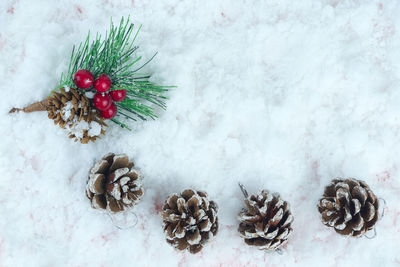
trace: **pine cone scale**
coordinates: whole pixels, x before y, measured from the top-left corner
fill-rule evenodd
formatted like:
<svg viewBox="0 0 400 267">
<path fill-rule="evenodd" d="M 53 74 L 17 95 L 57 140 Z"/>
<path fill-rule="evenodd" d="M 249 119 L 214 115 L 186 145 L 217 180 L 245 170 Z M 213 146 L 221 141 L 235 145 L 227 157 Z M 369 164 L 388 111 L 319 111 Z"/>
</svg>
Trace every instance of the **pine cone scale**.
<svg viewBox="0 0 400 267">
<path fill-rule="evenodd" d="M 177 243 L 177 244 L 176 248 L 180 250 L 182 250 L 186 249 L 189 245 L 187 241 L 185 240 L 187 239 L 181 238 L 183 239 L 179 239 L 177 240 L 179 241 L 170 243 L 173 245 Z"/>
<path fill-rule="evenodd" d="M 197 227 L 193 232 L 186 232 L 186 239 L 189 245 L 193 246 L 194 245 L 198 245 L 200 243 L 201 239 L 200 231 Z"/>
<path fill-rule="evenodd" d="M 105 178 L 106 178 L 104 174 L 95 174 L 92 180 L 91 180 L 93 184 L 91 186 L 93 187 L 94 191 L 94 193 L 99 194 L 103 194 L 105 190 L 104 191 L 105 182 Z"/>
<path fill-rule="evenodd" d="M 91 170 L 90 172 L 93 173 L 103 173 L 101 174 L 105 173 L 109 165 L 108 161 L 103 159 L 103 160 L 98 161 Z"/>
<path fill-rule="evenodd" d="M 278 234 L 277 235 L 275 238 L 276 239 L 283 240 L 281 239 L 286 240 L 290 233 L 290 230 L 287 228 L 286 228 Z"/>
<path fill-rule="evenodd" d="M 104 196 L 102 195 L 94 195 L 92 199 L 91 203 L 93 207 L 98 208 L 105 209 L 106 207 L 106 200 Z"/>
<path fill-rule="evenodd" d="M 363 217 L 367 222 L 371 221 L 374 217 L 377 209 L 376 209 L 374 205 L 369 202 L 367 204 L 361 212 L 361 213 Z"/>
<path fill-rule="evenodd" d="M 123 207 L 120 202 L 118 202 L 115 198 L 111 197 L 108 195 L 106 195 L 107 203 L 107 207 L 109 211 L 116 213 L 122 211 L 123 211 Z"/>
<path fill-rule="evenodd" d="M 206 232 L 210 231 L 212 226 L 212 223 L 208 218 L 206 219 L 201 222 L 200 221 L 199 227 L 201 232 Z"/>
<path fill-rule="evenodd" d="M 127 157 L 124 155 L 119 155 L 118 157 L 117 155 L 110 168 L 110 172 L 112 172 L 118 169 L 125 168 L 123 167 L 128 167 L 129 161 L 128 157 Z"/>
<path fill-rule="evenodd" d="M 281 225 L 278 227 L 284 228 L 288 227 L 293 221 L 293 215 L 288 213 L 286 213 L 282 219 L 281 221 Z"/>
</svg>

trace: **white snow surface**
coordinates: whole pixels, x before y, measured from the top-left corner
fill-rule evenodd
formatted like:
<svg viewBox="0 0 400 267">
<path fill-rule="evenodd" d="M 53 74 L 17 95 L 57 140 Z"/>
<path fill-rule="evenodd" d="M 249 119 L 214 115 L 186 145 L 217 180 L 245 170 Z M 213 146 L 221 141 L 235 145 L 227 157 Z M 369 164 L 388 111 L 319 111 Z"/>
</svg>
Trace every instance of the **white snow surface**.
<svg viewBox="0 0 400 267">
<path fill-rule="evenodd" d="M 215 0 L 131 0 L 103 1 L 2 0 L 0 4 L 0 112 L 0 150 L 0 266 L 400 266 L 400 260 L 400 24 L 400 0 L 273 0 L 267 1 Z M 115 22 L 128 14 L 137 25 L 144 24 L 137 39 L 140 54 L 147 60 L 158 50 L 158 55 L 145 69 L 153 75 L 152 80 L 161 84 L 178 86 L 169 92 L 168 108 L 157 120 L 133 124 L 133 132 L 114 125 L 108 128 L 106 136 L 95 143 L 83 145 L 68 138 L 65 131 L 55 126 L 45 112 L 7 115 L 8 110 L 45 98 L 58 82 L 62 71 L 67 71 L 72 46 L 84 40 L 88 30 L 106 32 L 111 16 Z M 136 227 L 119 230 L 105 213 L 91 208 L 85 189 L 88 172 L 95 162 L 108 152 L 127 153 L 142 173 L 145 192 L 143 199 L 133 210 L 138 218 Z M 386 200 L 385 216 L 377 223 L 375 239 L 342 237 L 321 223 L 317 204 L 325 186 L 335 177 L 353 177 L 365 180 L 376 194 Z M 203 190 L 219 205 L 219 232 L 198 255 L 177 251 L 165 242 L 160 211 L 166 196 L 188 188 Z M 237 215 L 244 205 L 238 181 L 245 185 L 250 195 L 263 188 L 279 194 L 290 203 L 294 218 L 293 231 L 281 254 L 264 252 L 246 245 L 237 231 Z"/>
</svg>

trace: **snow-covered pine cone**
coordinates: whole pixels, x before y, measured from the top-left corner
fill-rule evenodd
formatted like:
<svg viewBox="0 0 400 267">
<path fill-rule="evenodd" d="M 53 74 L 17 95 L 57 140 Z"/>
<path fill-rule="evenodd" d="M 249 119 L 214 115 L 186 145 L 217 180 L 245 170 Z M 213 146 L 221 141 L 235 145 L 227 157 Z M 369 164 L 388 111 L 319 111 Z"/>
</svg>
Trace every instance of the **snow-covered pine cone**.
<svg viewBox="0 0 400 267">
<path fill-rule="evenodd" d="M 379 200 L 365 182 L 351 178 L 344 179 L 335 179 L 325 188 L 323 196 L 320 200 L 318 205 L 318 209 L 322 216 L 322 221 L 326 226 L 333 227 L 339 234 L 351 236 L 361 236 L 374 227 L 379 218 Z"/>
<path fill-rule="evenodd" d="M 60 88 L 59 92 L 55 91 L 47 98 L 47 106 L 48 118 L 54 120 L 54 124 L 60 126 L 60 127 L 69 131 L 69 137 L 75 139 L 75 141 L 79 141 L 84 144 L 88 143 L 90 141 L 94 141 L 106 132 L 104 130 L 107 125 L 96 108 L 92 107 L 89 100 L 85 95 L 74 88 Z"/>
<path fill-rule="evenodd" d="M 134 167 L 134 163 L 129 161 L 128 156 L 123 154 L 117 155 L 110 153 L 103 157 L 103 159 L 97 162 L 90 171 L 86 189 L 86 195 L 91 201 L 92 207 L 98 209 L 106 209 L 111 212 L 119 212 L 131 207 L 138 203 L 143 194 L 139 173 Z"/>
<path fill-rule="evenodd" d="M 218 208 L 217 204 L 213 201 L 209 200 L 205 192 L 188 189 L 179 194 L 174 194 L 168 197 L 162 209 L 163 224 L 167 242 L 179 250 L 183 250 L 187 249 L 192 253 L 198 253 L 203 247 L 212 237 L 216 235 L 218 228 L 218 220 L 217 216 Z"/>
<path fill-rule="evenodd" d="M 271 194 L 268 190 L 263 190 L 257 195 L 248 196 L 245 200 L 246 208 L 239 214 L 238 218 L 240 222 L 238 231 L 248 245 L 256 246 L 260 249 L 270 250 L 274 250 L 281 246 L 287 239 L 292 230 L 291 225 L 293 218 L 288 203 L 282 200 L 277 193 Z"/>
</svg>

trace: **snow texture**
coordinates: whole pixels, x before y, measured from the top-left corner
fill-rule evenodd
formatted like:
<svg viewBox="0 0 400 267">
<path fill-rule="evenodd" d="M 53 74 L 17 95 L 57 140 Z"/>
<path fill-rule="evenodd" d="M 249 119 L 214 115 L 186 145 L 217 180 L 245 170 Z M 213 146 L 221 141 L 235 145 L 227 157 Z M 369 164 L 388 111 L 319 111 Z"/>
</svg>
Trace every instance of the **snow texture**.
<svg viewBox="0 0 400 267">
<path fill-rule="evenodd" d="M 62 109 L 62 113 L 61 115 L 64 121 L 65 121 L 70 118 L 71 114 L 72 111 L 74 107 L 71 101 L 67 101 L 69 102 L 66 102 L 64 107 Z"/>
<path fill-rule="evenodd" d="M 0 266 L 366 266 L 400 266 L 400 261 L 400 83 L 400 0 L 270 0 L 201 0 L 104 0 L 100 1 L 2 0 L 0 4 L 0 86 L 1 96 L 0 147 Z M 75 143 L 42 112 L 7 115 L 9 109 L 44 99 L 57 84 L 62 71 L 66 71 L 72 46 L 84 40 L 88 30 L 106 32 L 111 16 L 116 23 L 124 14 L 143 27 L 137 39 L 140 53 L 147 60 L 158 50 L 158 55 L 144 70 L 154 74 L 152 80 L 163 85 L 178 85 L 169 93 L 168 108 L 157 120 L 135 123 L 131 132 L 116 126 L 109 127 L 104 138 L 86 145 Z M 135 227 L 123 230 L 116 228 L 107 214 L 91 208 L 85 189 L 88 171 L 107 152 L 126 153 L 142 172 L 145 194 L 143 201 L 132 209 L 138 217 Z M 342 237 L 321 223 L 317 204 L 325 186 L 335 177 L 354 177 L 366 181 L 376 195 L 386 200 L 385 216 L 377 223 L 375 239 Z M 160 211 L 166 196 L 190 187 L 205 191 L 219 206 L 219 232 L 198 255 L 177 251 L 165 242 Z M 278 193 L 290 203 L 294 218 L 293 231 L 280 254 L 263 252 L 245 244 L 237 231 L 237 215 L 245 204 L 237 181 L 243 182 L 250 194 L 266 189 Z"/>
<path fill-rule="evenodd" d="M 83 120 L 79 121 L 78 122 L 78 117 L 79 116 L 75 115 L 74 119 L 67 124 L 67 131 L 75 135 L 78 139 L 82 139 L 84 136 L 84 131 L 88 129 L 88 134 L 90 137 L 99 136 L 101 133 L 101 125 L 98 123 L 94 121 L 90 122 L 89 123 Z M 71 126 L 71 127 L 68 126 L 72 125 Z"/>
<path fill-rule="evenodd" d="M 102 127 L 99 123 L 95 121 L 87 122 L 83 120 L 79 121 L 78 115 L 74 115 L 72 119 L 67 122 L 66 127 L 66 131 L 70 132 L 71 134 L 75 135 L 76 138 L 81 139 L 84 137 L 84 131 L 88 129 L 88 135 L 91 137 L 100 136 L 101 134 Z M 74 107 L 71 101 L 67 101 L 62 109 L 62 110 L 61 114 L 64 121 L 66 121 L 71 118 L 71 114 Z M 79 108 L 81 108 L 81 103 L 79 103 Z"/>
</svg>

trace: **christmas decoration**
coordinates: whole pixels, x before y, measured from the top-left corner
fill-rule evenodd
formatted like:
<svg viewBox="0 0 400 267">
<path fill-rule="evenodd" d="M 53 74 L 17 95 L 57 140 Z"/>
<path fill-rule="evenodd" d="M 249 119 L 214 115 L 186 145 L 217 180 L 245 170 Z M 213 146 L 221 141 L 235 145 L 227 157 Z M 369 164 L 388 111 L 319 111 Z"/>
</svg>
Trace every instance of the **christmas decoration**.
<svg viewBox="0 0 400 267">
<path fill-rule="evenodd" d="M 179 250 L 183 250 L 187 249 L 192 253 L 198 253 L 203 247 L 212 237 L 216 235 L 218 228 L 218 220 L 217 215 L 218 207 L 216 203 L 209 200 L 206 193 L 201 191 L 196 191 L 191 189 L 187 189 L 180 194 L 174 194 L 168 197 L 162 209 L 163 224 L 167 242 Z"/>
<path fill-rule="evenodd" d="M 339 178 L 334 180 L 325 188 L 323 196 L 320 200 L 318 205 L 318 209 L 322 216 L 322 221 L 326 226 L 334 228 L 337 233 L 349 236 L 362 236 L 368 231 L 373 229 L 379 218 L 379 200 L 365 182 L 351 178 L 343 179 Z"/>
<path fill-rule="evenodd" d="M 109 90 L 111 86 L 111 81 L 109 77 L 107 75 L 103 74 L 99 76 L 94 83 L 94 88 L 95 88 L 97 92 L 105 92 Z"/>
<path fill-rule="evenodd" d="M 96 93 L 93 98 L 94 107 L 100 111 L 105 110 L 110 107 L 110 106 L 112 102 L 111 98 L 109 94 L 101 93 Z"/>
<path fill-rule="evenodd" d="M 117 155 L 110 153 L 105 156 L 91 168 L 87 182 L 86 195 L 90 200 L 93 208 L 98 209 L 105 209 L 111 212 L 119 212 L 132 207 L 138 203 L 143 194 L 139 172 L 134 167 L 134 163 L 129 161 L 128 155 Z"/>
<path fill-rule="evenodd" d="M 111 22 L 110 30 L 104 39 L 98 33 L 94 40 L 90 41 L 90 35 L 77 47 L 73 47 L 70 63 L 67 72 L 62 74 L 59 85 L 51 93 L 50 97 L 58 93 L 64 93 L 63 88 L 77 88 L 73 90 L 79 97 L 83 96 L 89 99 L 81 110 L 97 109 L 104 120 L 108 119 L 124 128 L 128 129 L 127 120 L 144 120 L 157 118 L 156 108 L 166 109 L 164 101 L 166 98 L 165 94 L 169 87 L 157 85 L 149 80 L 150 75 L 139 72 L 153 59 L 155 55 L 144 63 L 138 66 L 141 56 L 134 56 L 138 48 L 134 43 L 140 29 L 134 32 L 134 25 L 123 18 L 118 26 L 114 26 Z M 47 110 L 48 98 L 21 109 L 17 108 L 10 109 L 10 114 L 17 111 L 30 112 Z M 61 114 L 63 107 L 53 106 L 52 111 L 56 114 Z M 104 133 L 106 123 L 102 125 L 101 133 Z M 89 138 L 90 142 L 97 139 Z M 89 97 L 96 95 L 93 99 Z"/>
<path fill-rule="evenodd" d="M 288 203 L 280 198 L 278 194 L 270 192 L 266 190 L 262 190 L 259 194 L 248 196 L 247 192 L 241 184 L 240 186 L 245 197 L 245 202 L 246 208 L 239 214 L 238 218 L 240 222 L 238 230 L 241 236 L 248 245 L 256 246 L 260 249 L 269 250 L 276 250 L 286 242 L 292 230 L 291 225 L 293 218 Z"/>
<path fill-rule="evenodd" d="M 125 90 L 115 90 L 110 92 L 111 97 L 114 102 L 119 102 L 125 99 L 126 95 L 127 95 L 127 91 Z"/>
<path fill-rule="evenodd" d="M 115 104 L 114 103 L 110 103 L 112 104 L 107 108 L 106 109 L 101 111 L 101 113 L 100 113 L 103 118 L 108 119 L 112 119 L 117 113 L 117 108 Z"/>
<path fill-rule="evenodd" d="M 93 82 L 93 75 L 90 71 L 83 69 L 79 70 L 74 74 L 74 82 L 77 87 L 82 89 L 86 89 L 92 86 Z"/>
</svg>

